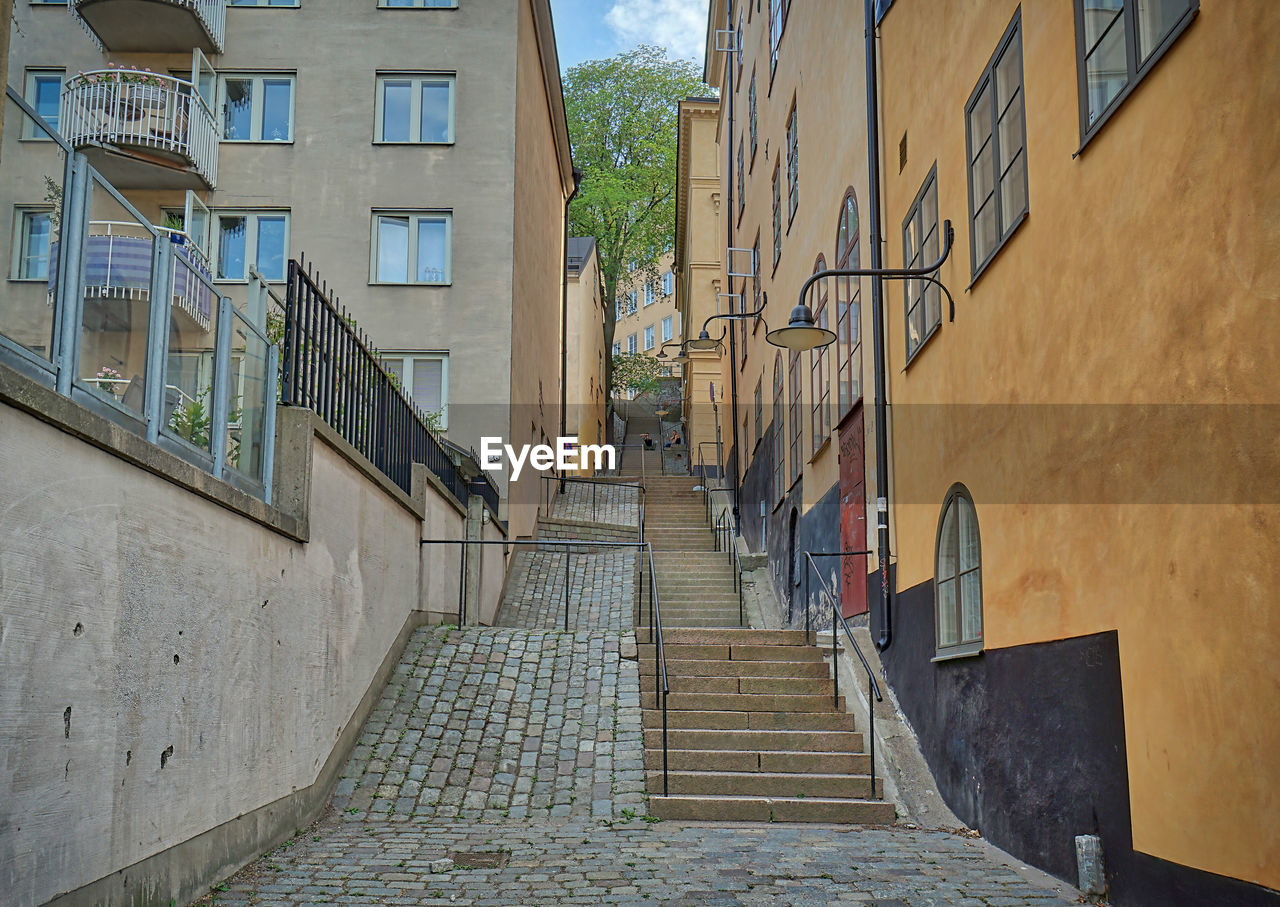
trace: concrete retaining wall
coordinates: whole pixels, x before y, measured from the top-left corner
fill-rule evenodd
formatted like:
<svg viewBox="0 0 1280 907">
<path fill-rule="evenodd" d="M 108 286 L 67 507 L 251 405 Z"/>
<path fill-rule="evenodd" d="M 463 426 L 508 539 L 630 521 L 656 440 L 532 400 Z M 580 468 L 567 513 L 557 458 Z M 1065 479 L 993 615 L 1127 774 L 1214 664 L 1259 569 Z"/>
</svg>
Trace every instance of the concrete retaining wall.
<svg viewBox="0 0 1280 907">
<path fill-rule="evenodd" d="M 0 686 L 0 889 L 6 904 L 185 902 L 207 890 L 208 884 L 307 824 L 325 803 L 343 759 L 413 627 L 457 611 L 457 551 L 417 544 L 421 537 L 462 537 L 465 515 L 420 466 L 414 495 L 404 495 L 307 411 L 280 410 L 276 508 L 255 503 L 47 391 L 0 369 Z M 500 583 L 482 582 L 481 611 L 493 613 Z"/>
<path fill-rule="evenodd" d="M 580 540 L 622 542 L 636 542 L 638 532 L 634 529 L 621 528 L 613 524 L 593 523 L 582 521 L 559 520 L 551 521 L 541 519 L 538 523 L 538 538 L 550 540 Z"/>
</svg>

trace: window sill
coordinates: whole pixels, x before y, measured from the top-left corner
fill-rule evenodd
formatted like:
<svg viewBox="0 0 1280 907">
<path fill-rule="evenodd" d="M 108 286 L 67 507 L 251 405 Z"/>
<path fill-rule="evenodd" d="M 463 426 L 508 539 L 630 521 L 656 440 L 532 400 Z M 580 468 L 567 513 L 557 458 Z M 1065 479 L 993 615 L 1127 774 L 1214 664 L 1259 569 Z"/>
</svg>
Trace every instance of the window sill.
<svg viewBox="0 0 1280 907">
<path fill-rule="evenodd" d="M 251 282 L 249 278 L 213 278 L 214 285 L 225 285 L 229 286 L 234 285 L 246 286 Z M 265 282 L 272 285 L 282 285 L 286 283 L 286 279 L 284 277 L 276 279 L 269 279 L 263 278 Z"/>
<path fill-rule="evenodd" d="M 11 283 L 48 285 L 48 278 L 30 278 L 10 277 L 6 279 Z"/>
<path fill-rule="evenodd" d="M 411 147 L 424 146 L 437 146 L 446 147 L 455 145 L 455 140 L 429 142 L 425 141 L 388 141 L 375 139 L 371 143 L 376 146 L 407 146 Z"/>
<path fill-rule="evenodd" d="M 393 287 L 413 287 L 417 288 L 430 287 L 448 287 L 452 286 L 451 281 L 443 282 L 392 282 L 372 281 L 367 282 L 369 286 Z"/>
<path fill-rule="evenodd" d="M 908 359 L 902 370 L 904 374 L 918 358 L 922 352 L 932 339 L 940 332 L 941 326 L 941 320 L 939 323 L 933 326 L 913 352 L 908 355 Z"/>
<path fill-rule="evenodd" d="M 963 647 L 959 647 L 954 650 L 947 650 L 938 652 L 934 657 L 930 659 L 931 663 L 938 663 L 963 659 L 980 657 L 985 653 L 981 642 L 980 642 Z"/>
<path fill-rule="evenodd" d="M 966 293 L 970 291 L 990 266 L 1018 232 L 1022 226 L 1029 218 L 1029 208 L 1020 214 L 1012 228 L 993 250 L 985 261 L 974 271 L 969 284 L 965 289 Z"/>
<path fill-rule="evenodd" d="M 827 450 L 830 447 L 831 441 L 829 434 L 811 455 L 808 462 L 811 464 L 815 463 Z"/>
<path fill-rule="evenodd" d="M 275 145 L 290 146 L 294 144 L 294 139 L 283 140 L 224 139 L 219 139 L 219 144 L 252 145 Z"/>
</svg>

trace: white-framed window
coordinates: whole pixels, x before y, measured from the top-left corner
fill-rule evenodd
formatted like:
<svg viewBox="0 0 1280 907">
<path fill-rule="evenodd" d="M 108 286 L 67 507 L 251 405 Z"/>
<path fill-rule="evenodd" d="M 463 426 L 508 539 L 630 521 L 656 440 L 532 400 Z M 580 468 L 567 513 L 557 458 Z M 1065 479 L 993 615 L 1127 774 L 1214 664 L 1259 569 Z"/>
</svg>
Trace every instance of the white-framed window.
<svg viewBox="0 0 1280 907">
<path fill-rule="evenodd" d="M 662 342 L 667 342 L 673 340 L 673 316 L 665 316 L 661 322 L 661 334 Z"/>
<path fill-rule="evenodd" d="M 300 0 L 228 0 L 228 6 L 237 7 L 255 7 L 296 8 L 300 5 Z"/>
<path fill-rule="evenodd" d="M 59 127 L 60 96 L 65 73 L 63 69 L 28 69 L 25 74 L 24 99 L 40 116 L 50 129 L 57 131 Z M 38 126 L 28 118 L 24 118 L 22 137 L 26 139 L 50 140 Z"/>
<path fill-rule="evenodd" d="M 406 143 L 447 144 L 454 142 L 455 95 L 456 78 L 453 74 L 403 73 L 378 74 L 376 81 L 375 143 Z"/>
<path fill-rule="evenodd" d="M 644 306 L 652 305 L 656 300 L 656 289 L 652 281 L 646 281 L 644 289 Z"/>
<path fill-rule="evenodd" d="M 612 349 L 612 353 L 614 357 L 621 355 L 622 351 L 622 346 L 621 342 L 614 342 Z"/>
<path fill-rule="evenodd" d="M 638 339 L 637 334 L 633 333 L 627 337 L 627 352 L 630 354 L 636 354 L 638 351 Z"/>
<path fill-rule="evenodd" d="M 383 354 L 380 360 L 383 367 L 399 381 L 401 388 L 426 415 L 434 415 L 441 430 L 447 430 L 448 402 L 448 376 L 449 356 L 448 352 L 395 352 Z"/>
<path fill-rule="evenodd" d="M 211 236 L 211 260 L 214 264 L 214 280 L 227 281 L 244 281 L 248 279 L 251 264 L 269 281 L 283 281 L 288 258 L 290 218 L 289 211 L 279 209 L 255 211 L 244 210 L 212 209 L 211 214 L 215 227 Z"/>
<path fill-rule="evenodd" d="M 648 351 L 654 348 L 655 344 L 655 329 L 653 325 L 649 325 L 644 328 L 644 350 Z"/>
<path fill-rule="evenodd" d="M 983 643 L 983 624 L 980 538 L 975 506 L 967 489 L 962 485 L 955 485 L 948 493 L 941 513 L 936 546 L 935 598 L 936 620 L 936 648 L 938 656 L 973 654 L 981 650 Z"/>
<path fill-rule="evenodd" d="M 44 207 L 16 207 L 15 211 L 11 271 L 11 278 L 17 280 L 47 281 L 49 275 L 50 255 L 50 241 L 52 233 L 51 209 Z"/>
<path fill-rule="evenodd" d="M 459 0 L 379 0 L 378 7 L 383 8 L 407 8 L 446 9 L 457 8 Z"/>
<path fill-rule="evenodd" d="M 632 314 L 637 310 L 638 300 L 638 295 L 637 291 L 633 289 L 628 293 L 623 314 L 626 315 Z"/>
<path fill-rule="evenodd" d="M 221 140 L 229 142 L 292 142 L 296 77 L 293 73 L 220 73 L 218 79 L 219 97 L 221 101 L 222 123 Z"/>
<path fill-rule="evenodd" d="M 375 212 L 373 218 L 371 269 L 371 283 L 441 285 L 451 283 L 451 248 L 452 212 L 433 211 L 429 212 Z"/>
<path fill-rule="evenodd" d="M 665 296 L 671 295 L 674 291 L 674 277 L 673 272 L 667 271 L 662 274 L 661 279 L 662 294 Z"/>
</svg>

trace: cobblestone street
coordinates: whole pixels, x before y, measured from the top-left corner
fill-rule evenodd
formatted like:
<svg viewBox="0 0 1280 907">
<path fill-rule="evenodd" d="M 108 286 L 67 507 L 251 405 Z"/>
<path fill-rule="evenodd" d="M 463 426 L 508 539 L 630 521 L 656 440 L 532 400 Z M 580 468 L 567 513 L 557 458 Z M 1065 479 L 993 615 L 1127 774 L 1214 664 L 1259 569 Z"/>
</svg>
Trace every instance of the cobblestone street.
<svg viewBox="0 0 1280 907">
<path fill-rule="evenodd" d="M 505 596 L 496 623 L 501 626 L 560 631 L 564 625 L 565 559 L 569 560 L 569 628 L 576 631 L 608 631 L 615 634 L 632 629 L 637 554 L 634 549 L 613 550 L 585 545 L 569 550 L 518 550 L 513 557 Z"/>
<path fill-rule="evenodd" d="M 355 748 L 326 817 L 212 892 L 205 904 L 454 904 L 499 905 L 631 903 L 715 904 L 1047 905 L 1075 903 L 1045 876 L 1019 869 L 984 842 L 945 832 L 842 826 L 651 822 L 646 819 L 636 663 L 619 657 L 620 633 L 425 628 L 416 633 Z"/>
</svg>

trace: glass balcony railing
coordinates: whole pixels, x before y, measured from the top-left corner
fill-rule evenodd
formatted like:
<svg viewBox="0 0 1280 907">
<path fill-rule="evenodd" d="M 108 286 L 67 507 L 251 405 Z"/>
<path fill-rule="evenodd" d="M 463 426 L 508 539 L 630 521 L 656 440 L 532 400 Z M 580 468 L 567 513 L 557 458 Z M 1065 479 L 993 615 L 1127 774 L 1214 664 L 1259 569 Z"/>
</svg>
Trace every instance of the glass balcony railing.
<svg viewBox="0 0 1280 907">
<path fill-rule="evenodd" d="M 188 52 L 197 47 L 206 52 L 223 53 L 227 0 L 67 0 L 69 9 L 109 52 Z"/>
<path fill-rule="evenodd" d="M 219 139 L 214 116 L 190 82 L 164 75 L 129 69 L 109 69 L 81 73 L 67 80 L 62 97 L 59 126 L 67 141 L 78 150 L 88 150 L 95 146 L 110 146 L 156 158 L 150 166 L 135 167 L 108 174 L 119 188 L 169 188 L 189 186 L 190 173 L 198 177 L 204 188 L 216 187 Z"/>
</svg>

